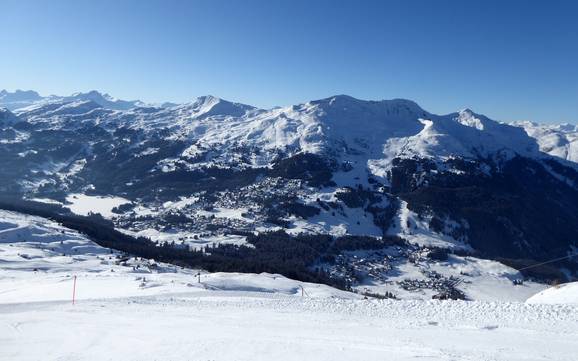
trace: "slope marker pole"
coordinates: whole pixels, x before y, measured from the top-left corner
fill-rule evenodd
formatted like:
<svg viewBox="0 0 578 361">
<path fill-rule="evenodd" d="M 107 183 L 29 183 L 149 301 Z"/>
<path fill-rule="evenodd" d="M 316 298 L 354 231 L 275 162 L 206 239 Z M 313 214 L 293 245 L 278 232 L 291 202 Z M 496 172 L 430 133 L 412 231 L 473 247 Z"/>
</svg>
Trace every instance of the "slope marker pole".
<svg viewBox="0 0 578 361">
<path fill-rule="evenodd" d="M 72 305 L 76 304 L 75 303 L 76 284 L 77 276 L 75 275 L 73 279 L 73 290 L 72 301 Z"/>
</svg>

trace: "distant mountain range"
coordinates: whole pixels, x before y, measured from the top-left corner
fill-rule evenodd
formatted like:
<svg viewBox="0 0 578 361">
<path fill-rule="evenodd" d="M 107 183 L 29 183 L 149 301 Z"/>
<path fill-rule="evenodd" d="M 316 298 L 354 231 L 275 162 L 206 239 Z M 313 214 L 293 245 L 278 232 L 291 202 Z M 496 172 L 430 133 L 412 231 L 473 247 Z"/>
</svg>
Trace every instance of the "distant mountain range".
<svg viewBox="0 0 578 361">
<path fill-rule="evenodd" d="M 17 90 L 13 92 L 9 92 L 5 90 L 0 90 L 0 105 L 10 110 L 14 110 L 34 105 L 58 102 L 88 101 L 92 101 L 103 107 L 116 110 L 127 110 L 139 106 L 144 106 L 145 104 L 139 101 L 127 101 L 114 98 L 107 94 L 102 94 L 95 90 L 85 93 L 75 93 L 69 96 L 60 96 L 52 95 L 44 97 L 39 95 L 36 91 L 29 90 L 27 91 Z"/>
<path fill-rule="evenodd" d="M 286 107 L 262 109 L 206 95 L 186 104 L 147 105 L 139 101 L 123 101 L 95 91 L 67 96 L 41 97 L 34 91 L 0 92 L 0 115 L 0 194 L 71 206 L 80 199 L 122 199 L 122 205 L 107 213 L 119 230 L 159 241 L 198 247 L 214 244 L 246 244 L 249 234 L 268 235 L 272 231 L 284 233 L 283 237 L 330 236 L 340 245 L 339 252 L 317 256 L 308 266 L 348 280 L 353 287 L 376 287 L 377 291 L 407 292 L 424 281 L 422 289 L 434 289 L 436 276 L 453 286 L 455 280 L 470 277 L 434 267 L 436 253 L 456 253 L 452 262 L 473 262 L 464 255 L 503 262 L 516 268 L 568 255 L 578 251 L 578 127 L 574 125 L 542 125 L 526 122 L 503 124 L 467 109 L 444 115 L 431 114 L 409 99 L 366 101 L 342 95 Z M 570 258 L 534 271 L 533 277 L 547 279 L 576 277 L 577 264 Z M 505 274 L 492 276 L 501 282 L 514 276 Z M 399 270 L 413 267 L 413 276 Z"/>
</svg>

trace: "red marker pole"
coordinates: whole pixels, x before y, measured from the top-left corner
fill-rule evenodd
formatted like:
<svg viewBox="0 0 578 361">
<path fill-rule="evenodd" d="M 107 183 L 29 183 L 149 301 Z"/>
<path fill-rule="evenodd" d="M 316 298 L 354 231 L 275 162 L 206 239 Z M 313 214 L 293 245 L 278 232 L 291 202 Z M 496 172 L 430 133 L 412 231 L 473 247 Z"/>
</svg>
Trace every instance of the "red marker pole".
<svg viewBox="0 0 578 361">
<path fill-rule="evenodd" d="M 76 304 L 75 303 L 75 299 L 76 285 L 76 278 L 77 280 L 76 274 L 73 279 L 73 290 L 72 301 L 72 305 Z"/>
</svg>

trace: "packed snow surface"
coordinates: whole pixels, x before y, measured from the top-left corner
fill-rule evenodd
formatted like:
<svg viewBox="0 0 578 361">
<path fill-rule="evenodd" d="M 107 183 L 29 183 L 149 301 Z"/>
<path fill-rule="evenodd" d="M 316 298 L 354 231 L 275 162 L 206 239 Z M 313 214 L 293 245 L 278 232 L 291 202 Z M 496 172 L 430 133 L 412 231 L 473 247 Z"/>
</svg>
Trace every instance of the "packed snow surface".
<svg viewBox="0 0 578 361">
<path fill-rule="evenodd" d="M 6 304 L 0 306 L 0 360 L 173 360 L 323 360 L 414 360 L 419 359 L 442 360 L 573 360 L 578 334 L 578 308 L 566 305 L 528 305 L 521 303 L 491 303 L 475 302 L 350 300 L 338 298 L 321 298 L 245 292 L 202 291 L 180 294 L 80 301 L 74 306 L 67 302 L 45 302 Z"/>
</svg>

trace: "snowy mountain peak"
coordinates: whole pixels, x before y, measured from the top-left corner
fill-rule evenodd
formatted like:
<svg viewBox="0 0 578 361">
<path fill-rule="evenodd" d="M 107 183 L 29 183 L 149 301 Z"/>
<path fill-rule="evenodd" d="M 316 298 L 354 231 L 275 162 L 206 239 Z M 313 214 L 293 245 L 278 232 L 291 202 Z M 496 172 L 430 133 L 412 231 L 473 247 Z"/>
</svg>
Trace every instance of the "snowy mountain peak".
<svg viewBox="0 0 578 361">
<path fill-rule="evenodd" d="M 96 90 L 92 90 L 85 93 L 79 92 L 74 93 L 69 97 L 75 98 L 84 99 L 112 101 L 116 101 L 117 100 L 106 93 L 102 93 Z"/>
<path fill-rule="evenodd" d="M 196 106 L 199 108 L 205 108 L 209 109 L 225 100 L 223 100 L 218 97 L 211 95 L 203 95 L 205 96 L 200 96 L 195 99 L 191 104 Z"/>
<path fill-rule="evenodd" d="M 206 95 L 199 97 L 190 103 L 183 104 L 182 107 L 189 111 L 194 118 L 216 116 L 221 117 L 240 117 L 249 111 L 257 109 L 251 106 L 239 103 L 230 102 L 211 95 Z"/>
<path fill-rule="evenodd" d="M 340 95 L 310 102 L 295 110 L 315 118 L 324 127 L 324 134 L 338 140 L 345 140 L 349 145 L 362 139 L 373 145 L 383 144 L 386 139 L 393 137 L 404 137 L 418 133 L 424 126 L 418 119 L 427 118 L 431 116 L 414 102 L 403 99 L 399 99 L 375 101 L 360 100 L 349 96 Z"/>
<path fill-rule="evenodd" d="M 479 115 L 473 112 L 471 109 L 466 108 L 459 111 L 455 120 L 461 124 L 467 126 L 475 128 L 479 130 L 484 130 L 484 118 L 485 120 L 489 119 L 484 116 Z"/>
<path fill-rule="evenodd" d="M 376 100 L 362 100 L 346 95 L 338 95 L 328 98 L 312 101 L 307 104 L 321 107 L 325 110 L 333 109 L 339 111 L 347 111 L 358 110 L 366 113 L 371 112 L 390 116 L 395 115 L 401 116 L 402 115 L 412 115 L 425 116 L 427 113 L 416 103 L 410 100 L 404 99 L 397 99 L 374 101 Z"/>
<path fill-rule="evenodd" d="M 96 103 L 105 108 L 115 110 L 128 110 L 139 106 L 143 106 L 145 104 L 138 100 L 127 101 L 115 98 L 105 93 L 101 93 L 95 90 L 92 90 L 86 93 L 75 93 L 68 97 L 64 97 L 60 98 L 56 97 L 57 100 L 74 101 L 78 100 L 87 101 L 92 101 Z"/>
<path fill-rule="evenodd" d="M 332 106 L 343 106 L 364 102 L 364 101 L 353 97 L 348 95 L 340 94 L 342 95 L 336 95 L 331 97 L 318 100 L 309 102 L 315 104 L 326 104 Z"/>
</svg>

